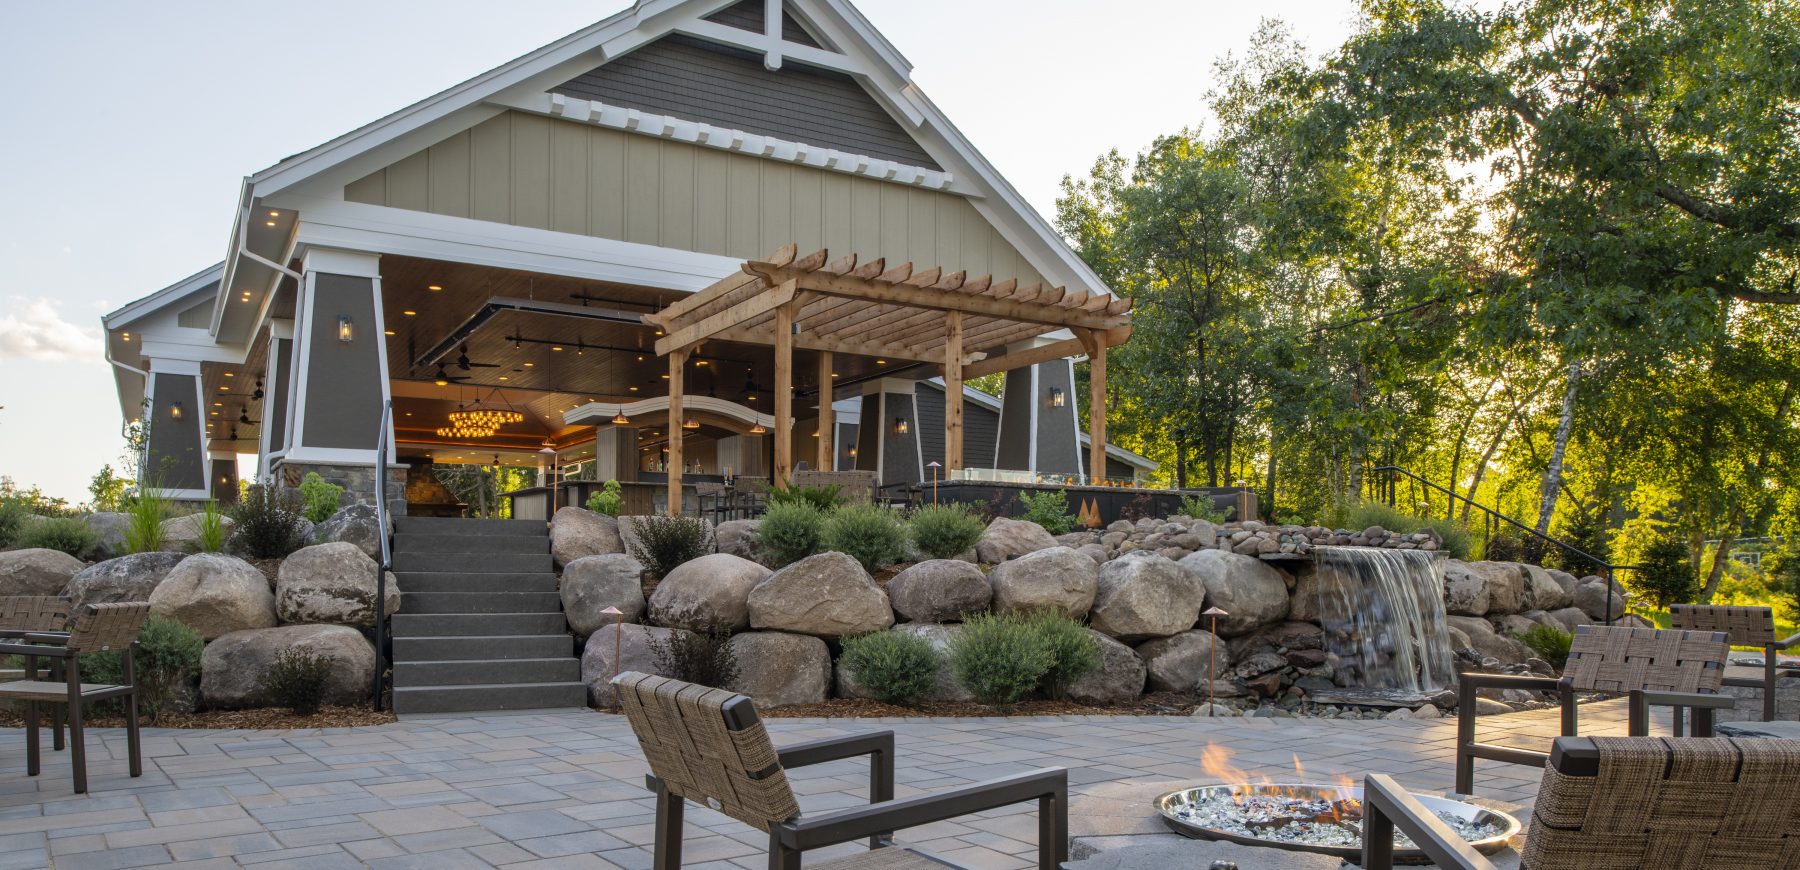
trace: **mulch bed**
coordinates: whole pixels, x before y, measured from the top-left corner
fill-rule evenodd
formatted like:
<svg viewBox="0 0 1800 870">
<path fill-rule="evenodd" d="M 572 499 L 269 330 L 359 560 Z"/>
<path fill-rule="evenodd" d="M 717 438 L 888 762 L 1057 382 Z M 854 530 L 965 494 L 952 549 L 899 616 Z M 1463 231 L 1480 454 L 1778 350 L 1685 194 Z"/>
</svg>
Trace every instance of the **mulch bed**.
<svg viewBox="0 0 1800 870">
<path fill-rule="evenodd" d="M 765 718 L 867 718 L 1041 716 L 1088 715 L 1123 716 L 1189 715 L 1205 701 L 1183 693 L 1161 692 L 1147 695 L 1130 704 L 1110 706 L 1092 706 L 1068 701 L 1032 700 L 1004 708 L 975 703 L 924 703 L 908 706 L 900 706 L 867 699 L 832 699 L 818 704 L 796 705 L 757 711 Z"/>
<path fill-rule="evenodd" d="M 364 707 L 326 707 L 314 714 L 302 716 L 281 708 L 209 711 L 196 713 L 163 713 L 153 726 L 146 720 L 139 721 L 142 727 L 233 730 L 244 729 L 308 729 L 353 727 L 395 723 L 396 717 L 390 712 L 376 712 Z M 86 727 L 121 728 L 126 725 L 123 714 L 88 716 L 84 723 Z M 23 728 L 24 716 L 16 711 L 0 711 L 0 726 Z M 50 721 L 48 711 L 40 712 L 40 726 L 47 729 Z"/>
</svg>

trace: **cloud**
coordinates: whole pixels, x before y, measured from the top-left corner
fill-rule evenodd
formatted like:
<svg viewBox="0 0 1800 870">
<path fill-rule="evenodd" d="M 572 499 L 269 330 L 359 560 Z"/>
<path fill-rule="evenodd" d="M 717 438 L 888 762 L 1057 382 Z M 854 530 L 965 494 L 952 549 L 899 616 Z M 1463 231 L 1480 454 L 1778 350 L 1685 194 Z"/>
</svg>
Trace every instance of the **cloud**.
<svg viewBox="0 0 1800 870">
<path fill-rule="evenodd" d="M 103 352 L 99 330 L 83 328 L 63 318 L 55 301 L 42 297 L 33 298 L 13 297 L 8 300 L 7 310 L 0 314 L 0 360 L 93 361 L 101 359 Z"/>
</svg>

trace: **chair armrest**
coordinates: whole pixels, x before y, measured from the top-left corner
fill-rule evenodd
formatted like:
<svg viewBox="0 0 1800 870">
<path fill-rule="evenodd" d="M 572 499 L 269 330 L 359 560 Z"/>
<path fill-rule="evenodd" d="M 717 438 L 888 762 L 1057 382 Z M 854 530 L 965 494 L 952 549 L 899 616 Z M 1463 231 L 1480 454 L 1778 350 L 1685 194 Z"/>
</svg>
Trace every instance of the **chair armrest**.
<svg viewBox="0 0 1800 870">
<path fill-rule="evenodd" d="M 895 751 L 894 734 L 891 730 L 814 741 L 777 748 L 778 762 L 785 768 L 793 768 L 868 755 L 873 757 L 883 753 L 891 760 Z"/>
<path fill-rule="evenodd" d="M 1786 650 L 1800 643 L 1800 632 L 1769 645 L 1773 650 Z"/>
<path fill-rule="evenodd" d="M 1736 697 L 1727 695 L 1645 690 L 1634 690 L 1629 693 L 1632 697 L 1641 697 L 1647 705 L 1662 706 L 1696 707 L 1714 709 L 1729 709 L 1735 707 Z"/>
<path fill-rule="evenodd" d="M 1508 688 L 1528 690 L 1554 691 L 1561 687 L 1560 678 L 1524 675 L 1491 674 L 1477 673 L 1462 673 L 1458 685 L 1470 688 Z M 1459 706 L 1462 701 L 1459 693 Z"/>
<path fill-rule="evenodd" d="M 1405 833 L 1439 867 L 1461 870 L 1495 870 L 1496 865 L 1485 858 L 1389 776 L 1371 773 L 1366 778 L 1363 792 L 1364 804 L 1363 870 L 1391 870 L 1393 863 L 1393 838 L 1396 828 Z"/>
<path fill-rule="evenodd" d="M 1066 859 L 1067 839 L 1067 771 L 1059 768 L 1039 770 L 928 795 L 889 801 L 778 823 L 774 834 L 784 848 L 801 851 L 847 842 L 889 831 L 909 828 L 1033 800 L 1052 804 L 1040 807 L 1040 815 L 1051 819 L 1040 818 L 1040 835 L 1048 831 L 1058 842 L 1039 844 L 1040 849 L 1055 848 L 1058 860 Z"/>
<path fill-rule="evenodd" d="M 65 646 L 51 646 L 37 645 L 28 643 L 0 643 L 0 655 L 40 656 L 50 658 L 69 658 L 75 652 Z M 48 643 L 61 643 L 66 642 L 67 636 L 44 641 Z M 35 639 L 35 635 L 26 635 L 25 640 L 30 641 Z"/>
</svg>

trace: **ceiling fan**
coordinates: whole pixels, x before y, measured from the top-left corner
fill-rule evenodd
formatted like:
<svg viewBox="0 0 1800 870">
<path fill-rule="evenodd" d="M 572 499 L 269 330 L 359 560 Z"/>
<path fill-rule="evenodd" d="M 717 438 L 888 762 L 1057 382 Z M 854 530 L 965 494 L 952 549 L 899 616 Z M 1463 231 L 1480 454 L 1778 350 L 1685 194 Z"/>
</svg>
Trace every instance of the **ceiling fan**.
<svg viewBox="0 0 1800 870">
<path fill-rule="evenodd" d="M 468 348 L 465 342 L 460 349 L 458 357 L 454 364 L 463 371 L 469 371 L 473 368 L 482 367 L 500 367 L 499 364 L 479 362 L 471 362 L 468 353 Z"/>
<path fill-rule="evenodd" d="M 434 383 L 439 386 L 444 386 L 454 383 L 460 383 L 471 379 L 467 376 L 452 376 L 448 374 L 444 366 L 439 365 L 434 376 Z"/>
<path fill-rule="evenodd" d="M 247 425 L 258 425 L 260 421 L 251 420 L 248 416 L 247 409 L 241 409 L 239 418 L 237 422 Z"/>
</svg>

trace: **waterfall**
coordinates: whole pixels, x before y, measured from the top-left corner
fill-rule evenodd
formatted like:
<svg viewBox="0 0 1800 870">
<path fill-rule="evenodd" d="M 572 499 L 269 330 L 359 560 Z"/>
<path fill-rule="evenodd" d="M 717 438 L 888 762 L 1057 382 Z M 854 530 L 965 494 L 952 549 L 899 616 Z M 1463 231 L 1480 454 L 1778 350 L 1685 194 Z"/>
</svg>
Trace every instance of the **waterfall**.
<svg viewBox="0 0 1800 870">
<path fill-rule="evenodd" d="M 1432 551 L 1327 546 L 1314 548 L 1317 577 L 1317 605 L 1327 650 L 1337 658 L 1339 668 L 1352 674 L 1352 686 L 1364 690 L 1429 693 L 1452 685 L 1455 678 L 1443 602 L 1444 567 Z"/>
</svg>

